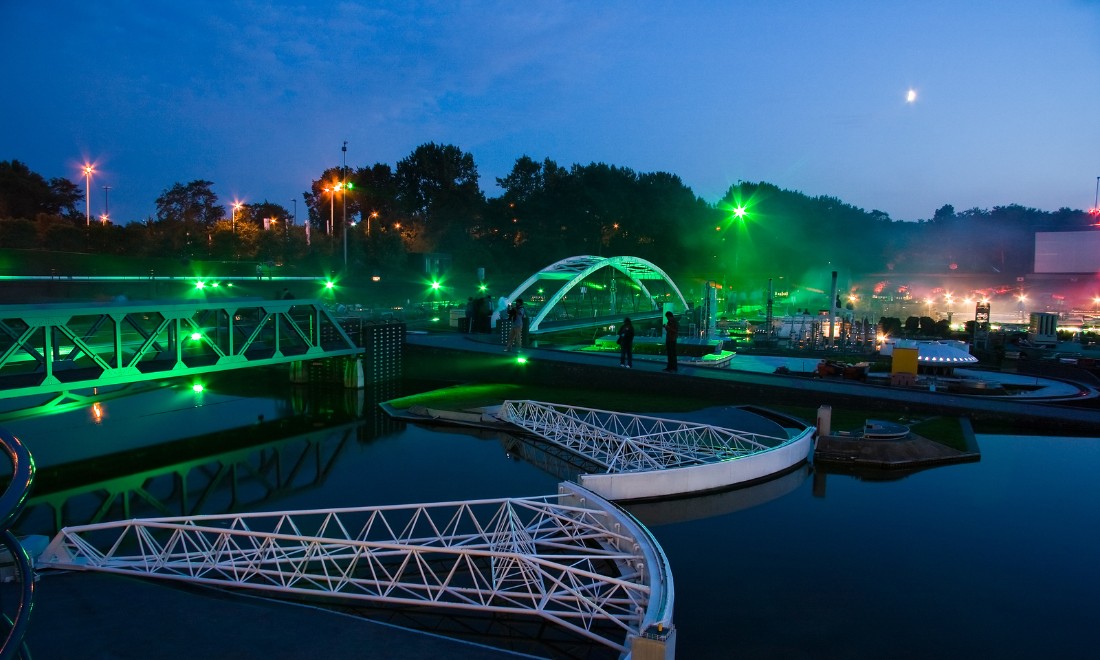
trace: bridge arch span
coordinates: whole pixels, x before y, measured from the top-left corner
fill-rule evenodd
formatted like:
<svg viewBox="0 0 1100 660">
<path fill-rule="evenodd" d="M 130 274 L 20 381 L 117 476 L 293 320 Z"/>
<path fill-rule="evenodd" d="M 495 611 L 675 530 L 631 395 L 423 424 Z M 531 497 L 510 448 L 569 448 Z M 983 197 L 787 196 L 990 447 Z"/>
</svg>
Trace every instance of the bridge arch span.
<svg viewBox="0 0 1100 660">
<path fill-rule="evenodd" d="M 674 282 L 661 268 L 643 258 L 628 256 L 604 257 L 583 255 L 565 258 L 543 268 L 526 279 L 506 297 L 509 302 L 513 301 L 538 282 L 547 280 L 566 281 L 539 309 L 528 325 L 528 332 L 538 332 L 549 314 L 576 287 L 580 285 L 591 275 L 604 268 L 610 268 L 625 275 L 651 301 L 653 297 L 644 281 L 663 281 L 669 288 L 671 293 L 679 304 L 682 311 L 688 308 L 687 301 Z"/>
</svg>

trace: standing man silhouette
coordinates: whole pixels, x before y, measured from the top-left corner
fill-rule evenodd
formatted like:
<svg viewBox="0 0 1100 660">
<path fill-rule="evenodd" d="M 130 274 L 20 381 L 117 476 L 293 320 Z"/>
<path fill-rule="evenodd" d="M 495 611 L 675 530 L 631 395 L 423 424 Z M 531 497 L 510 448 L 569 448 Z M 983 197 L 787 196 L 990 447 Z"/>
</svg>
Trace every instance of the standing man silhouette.
<svg viewBox="0 0 1100 660">
<path fill-rule="evenodd" d="M 526 317 L 522 298 L 517 298 L 510 319 L 512 322 L 507 345 L 504 350 L 508 353 L 514 344 L 521 349 L 523 345 L 523 333 Z"/>
<path fill-rule="evenodd" d="M 665 333 L 665 344 L 667 360 L 667 367 L 662 371 L 669 372 L 678 372 L 676 351 L 678 332 L 678 324 L 673 313 L 669 311 L 665 313 L 666 321 L 663 326 Z"/>
<path fill-rule="evenodd" d="M 632 351 L 635 332 L 630 318 L 626 317 L 619 329 L 617 340 L 620 346 L 620 366 L 628 368 L 632 368 Z"/>
</svg>

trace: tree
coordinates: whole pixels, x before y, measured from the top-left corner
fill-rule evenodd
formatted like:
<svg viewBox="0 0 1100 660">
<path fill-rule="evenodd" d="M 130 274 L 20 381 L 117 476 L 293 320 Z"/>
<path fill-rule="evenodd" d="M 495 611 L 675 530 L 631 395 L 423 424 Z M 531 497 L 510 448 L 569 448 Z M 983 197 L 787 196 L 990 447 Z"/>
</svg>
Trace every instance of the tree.
<svg viewBox="0 0 1100 660">
<path fill-rule="evenodd" d="M 173 222 L 180 223 L 189 228 L 198 228 L 209 229 L 218 221 L 226 217 L 225 209 L 219 205 L 217 196 L 212 189 L 213 183 L 205 180 L 195 180 L 185 185 L 177 183 L 162 193 L 156 200 L 156 217 L 159 222 Z"/>
<path fill-rule="evenodd" d="M 67 179 L 55 178 L 48 182 L 40 175 L 31 171 L 27 165 L 17 160 L 0 161 L 0 218 L 18 218 L 33 220 L 40 214 L 63 217 L 72 222 L 77 216 L 76 203 L 83 198 L 83 194 L 77 186 Z"/>
<path fill-rule="evenodd" d="M 290 212 L 283 206 L 266 200 L 263 202 L 246 204 L 237 212 L 236 223 L 250 223 L 260 228 L 264 226 L 264 219 L 274 219 L 278 223 L 286 222 L 290 217 Z"/>
<path fill-rule="evenodd" d="M 535 196 L 545 193 L 542 165 L 525 155 L 516 160 L 510 173 L 505 177 L 496 179 L 497 184 L 504 190 L 503 198 L 510 203 L 522 204 L 531 201 Z M 548 164 L 553 162 L 548 160 Z"/>
<path fill-rule="evenodd" d="M 886 336 L 897 336 L 901 334 L 903 326 L 901 320 L 896 317 L 881 317 L 879 321 L 879 326 L 883 335 Z"/>
<path fill-rule="evenodd" d="M 39 237 L 39 242 L 46 250 L 54 252 L 80 252 L 84 247 L 84 227 L 79 228 L 72 223 L 63 219 L 59 216 L 53 216 L 40 213 L 36 219 L 37 230 Z"/>
<path fill-rule="evenodd" d="M 947 204 L 936 210 L 932 219 L 932 223 L 939 224 L 945 224 L 952 221 L 956 218 L 955 210 L 953 205 Z"/>
<path fill-rule="evenodd" d="M 38 247 L 39 242 L 35 223 L 29 219 L 19 218 L 0 218 L 0 245 L 6 248 L 23 249 L 32 249 Z"/>
<path fill-rule="evenodd" d="M 451 145 L 440 145 L 429 143 L 416 148 L 412 154 L 397 164 L 396 173 L 397 198 L 405 215 L 422 222 L 432 247 L 447 243 L 450 252 L 460 255 L 459 247 L 476 231 L 484 209 L 484 199 L 478 184 L 478 172 L 472 156 Z"/>
<path fill-rule="evenodd" d="M 349 214 L 353 212 L 360 217 L 360 221 L 365 223 L 373 213 L 372 224 L 401 222 L 402 217 L 398 204 L 398 190 L 395 176 L 389 165 L 377 163 L 371 167 L 357 169 L 348 177 L 354 186 L 348 194 Z"/>
</svg>

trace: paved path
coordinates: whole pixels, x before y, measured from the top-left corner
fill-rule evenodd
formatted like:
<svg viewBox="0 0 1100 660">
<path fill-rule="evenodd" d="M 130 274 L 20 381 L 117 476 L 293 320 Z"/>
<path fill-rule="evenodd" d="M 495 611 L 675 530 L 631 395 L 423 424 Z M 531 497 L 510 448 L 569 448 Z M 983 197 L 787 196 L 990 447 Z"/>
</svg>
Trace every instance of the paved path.
<svg viewBox="0 0 1100 660">
<path fill-rule="evenodd" d="M 849 381 L 689 366 L 682 361 L 678 374 L 661 373 L 666 363 L 661 355 L 634 355 L 634 370 L 618 368 L 618 354 L 528 347 L 521 352 L 530 360 L 527 368 L 536 369 L 539 363 L 552 362 L 565 382 L 583 382 L 594 387 L 614 387 L 626 383 L 625 375 L 629 373 L 629 381 L 641 389 L 652 390 L 669 381 L 663 379 L 687 378 L 674 387 L 685 393 L 702 389 L 730 389 L 733 403 L 741 403 L 740 394 L 759 396 L 764 392 L 775 401 L 817 405 L 873 405 L 896 404 L 898 408 L 912 408 L 963 415 L 1023 420 L 1032 425 L 1049 426 L 1051 435 L 1070 429 L 1100 428 L 1100 409 L 1049 404 L 1019 398 L 1001 399 L 977 395 L 964 395 L 896 388 Z M 431 353 L 437 351 L 500 356 L 498 360 L 482 360 L 476 365 L 467 360 L 455 365 L 456 375 L 485 373 L 488 366 L 498 369 L 512 357 L 488 335 L 465 335 L 457 333 L 412 333 L 407 336 L 407 345 L 429 351 L 426 359 L 438 365 Z"/>
</svg>

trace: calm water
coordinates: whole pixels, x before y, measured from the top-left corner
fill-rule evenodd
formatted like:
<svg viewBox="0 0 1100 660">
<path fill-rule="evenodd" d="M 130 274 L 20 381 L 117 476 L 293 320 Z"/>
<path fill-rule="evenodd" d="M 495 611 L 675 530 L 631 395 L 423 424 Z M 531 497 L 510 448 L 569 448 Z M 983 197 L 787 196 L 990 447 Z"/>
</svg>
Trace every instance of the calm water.
<svg viewBox="0 0 1100 660">
<path fill-rule="evenodd" d="M 805 469 L 755 487 L 702 498 L 631 507 L 662 543 L 674 570 L 679 658 L 759 658 L 1094 657 L 1093 637 L 1100 572 L 1096 559 L 1100 543 L 1095 468 L 1100 462 L 1100 439 L 980 436 L 981 462 L 922 471 L 893 481 L 875 481 Z M 137 501 L 131 515 L 348 506 L 548 494 L 555 492 L 558 479 L 514 455 L 499 435 L 398 424 L 376 413 L 373 403 L 396 396 L 401 388 L 355 394 L 301 391 L 226 381 L 197 395 L 185 384 L 102 402 L 97 420 L 88 407 L 48 417 L 1 422 L 39 455 L 40 481 L 16 533 L 53 533 L 53 509 L 66 510 L 65 525 L 90 522 L 108 490 L 124 490 L 138 471 L 149 493 L 161 498 L 162 512 Z M 214 468 L 226 465 L 250 466 L 234 500 L 225 485 L 211 486 Z M 188 476 L 192 501 L 176 502 L 170 474 L 183 470 Z M 275 453 L 301 469 L 264 473 Z M 159 441 L 171 443 L 159 451 L 143 447 Z M 205 482 L 209 492 L 198 508 Z M 117 506 L 107 516 L 122 517 Z"/>
</svg>

